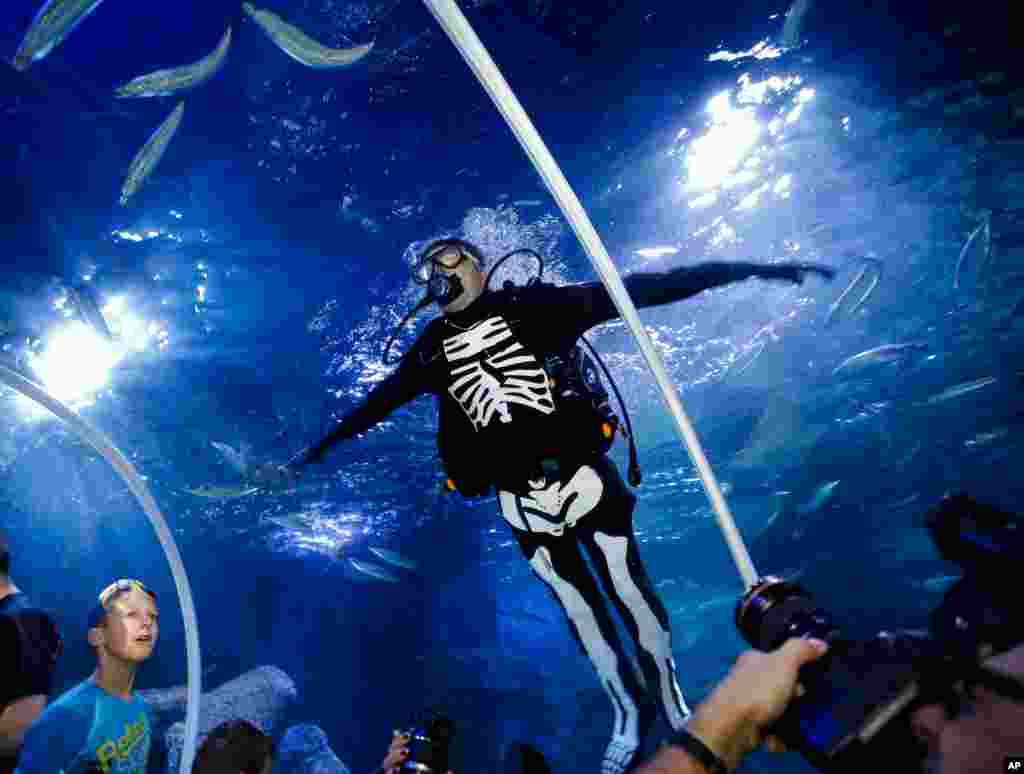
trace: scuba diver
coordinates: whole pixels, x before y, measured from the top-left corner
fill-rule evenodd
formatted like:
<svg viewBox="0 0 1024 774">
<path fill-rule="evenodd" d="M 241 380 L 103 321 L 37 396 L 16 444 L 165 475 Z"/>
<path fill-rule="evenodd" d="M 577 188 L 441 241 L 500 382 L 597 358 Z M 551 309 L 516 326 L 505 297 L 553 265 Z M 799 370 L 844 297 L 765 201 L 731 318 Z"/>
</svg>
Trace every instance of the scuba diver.
<svg viewBox="0 0 1024 774">
<path fill-rule="evenodd" d="M 413 277 L 427 288 L 426 296 L 398 327 L 429 303 L 437 303 L 442 314 L 428 324 L 394 372 L 379 384 L 321 440 L 280 466 L 265 464 L 252 474 L 258 484 L 282 486 L 340 442 L 362 433 L 417 396 L 432 393 L 439 399 L 438 447 L 451 489 L 474 498 L 496 491 L 501 512 L 535 574 L 545 583 L 563 609 L 575 639 L 591 661 L 614 708 L 614 730 L 603 759 L 602 774 L 625 773 L 660 709 L 671 728 L 680 731 L 689 712 L 677 681 L 668 616 L 644 568 L 631 522 L 636 499 L 606 454 L 619 428 L 591 364 L 576 344 L 588 329 L 620 316 L 601 282 L 559 286 L 538 281 L 491 291 L 487 284 L 500 263 L 517 252 L 530 252 L 544 266 L 534 251 L 513 251 L 484 275 L 485 256 L 476 245 L 453 238 L 432 241 L 419 256 Z M 803 263 L 773 264 L 709 262 L 664 272 L 632 274 L 623 281 L 637 307 L 651 307 L 686 299 L 705 290 L 755 277 L 801 284 L 810 272 L 830 280 L 835 272 L 827 267 Z M 597 580 L 589 571 L 581 550 L 585 548 L 632 641 L 643 674 L 635 674 Z M 629 477 L 634 486 L 640 482 L 632 441 Z"/>
</svg>

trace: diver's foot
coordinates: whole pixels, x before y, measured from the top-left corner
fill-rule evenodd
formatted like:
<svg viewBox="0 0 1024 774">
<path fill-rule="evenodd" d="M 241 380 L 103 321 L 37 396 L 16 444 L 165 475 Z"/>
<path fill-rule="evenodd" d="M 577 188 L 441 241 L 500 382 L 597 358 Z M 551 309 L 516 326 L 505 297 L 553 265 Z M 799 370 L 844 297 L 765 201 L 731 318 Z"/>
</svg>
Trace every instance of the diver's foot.
<svg viewBox="0 0 1024 774">
<path fill-rule="evenodd" d="M 830 281 L 835 277 L 835 270 L 823 265 L 806 263 L 782 263 L 769 267 L 769 272 L 763 276 L 767 279 L 778 279 L 791 282 L 795 284 L 802 284 L 808 273 L 815 273 Z"/>
<path fill-rule="evenodd" d="M 601 768 L 601 774 L 626 774 L 639 746 L 627 744 L 621 739 L 613 738 L 605 750 Z"/>
</svg>

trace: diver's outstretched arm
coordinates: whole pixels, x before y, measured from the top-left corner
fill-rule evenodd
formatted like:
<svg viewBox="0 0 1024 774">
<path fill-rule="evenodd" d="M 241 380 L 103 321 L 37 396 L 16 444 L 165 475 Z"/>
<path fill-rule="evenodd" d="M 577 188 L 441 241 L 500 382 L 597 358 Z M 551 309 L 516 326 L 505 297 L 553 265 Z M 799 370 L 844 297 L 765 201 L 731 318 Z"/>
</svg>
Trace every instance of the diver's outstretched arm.
<svg viewBox="0 0 1024 774">
<path fill-rule="evenodd" d="M 327 451 L 341 442 L 364 432 L 385 419 L 389 415 L 406 403 L 426 391 L 418 382 L 416 369 L 410 368 L 401 368 L 372 390 L 362 403 L 344 417 L 328 434 L 315 444 L 300 452 L 291 459 L 288 464 L 292 469 L 299 469 L 320 460 Z"/>
<path fill-rule="evenodd" d="M 681 267 L 666 272 L 633 274 L 624 279 L 624 283 L 634 302 L 640 308 L 665 304 L 688 298 L 706 290 L 730 284 L 753 277 L 802 284 L 808 273 L 816 273 L 831 281 L 835 273 L 833 269 L 817 264 L 787 262 L 769 265 L 746 262 L 706 262 L 694 265 Z"/>
<path fill-rule="evenodd" d="M 256 469 L 252 477 L 255 483 L 272 486 L 286 485 L 302 469 L 319 460 L 334 446 L 371 428 L 406 403 L 427 391 L 418 368 L 410 364 L 416 362 L 414 358 L 405 358 L 401 367 L 370 392 L 361 404 L 350 412 L 322 439 L 293 456 L 284 466 L 266 464 Z"/>
<path fill-rule="evenodd" d="M 646 272 L 629 275 L 623 281 L 636 307 L 643 308 L 666 304 L 689 298 L 709 289 L 726 285 L 754 277 L 802 284 L 808 273 L 815 273 L 830 281 L 835 273 L 833 269 L 819 264 L 791 262 L 771 264 L 715 261 L 680 267 L 664 272 Z M 570 333 L 576 338 L 594 326 L 618 318 L 619 314 L 604 285 L 599 282 L 557 287 L 537 287 L 531 297 L 540 306 L 560 309 L 560 317 L 573 321 L 578 327 Z"/>
</svg>

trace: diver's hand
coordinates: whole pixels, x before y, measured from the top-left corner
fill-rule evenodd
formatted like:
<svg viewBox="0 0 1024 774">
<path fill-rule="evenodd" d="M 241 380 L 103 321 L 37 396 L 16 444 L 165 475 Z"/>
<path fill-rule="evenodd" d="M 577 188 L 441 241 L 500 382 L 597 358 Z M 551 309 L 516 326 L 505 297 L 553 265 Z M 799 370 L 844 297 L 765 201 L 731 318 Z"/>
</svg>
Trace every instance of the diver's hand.
<svg viewBox="0 0 1024 774">
<path fill-rule="evenodd" d="M 835 275 L 835 270 L 819 264 L 788 262 L 766 267 L 768 271 L 761 275 L 766 279 L 777 279 L 791 282 L 799 285 L 803 284 L 805 278 L 808 273 L 816 273 L 830 282 Z"/>
<path fill-rule="evenodd" d="M 287 488 L 294 484 L 296 476 L 295 470 L 286 465 L 278 465 L 271 463 L 267 463 L 254 469 L 250 476 L 251 480 L 256 484 L 270 488 Z"/>
</svg>

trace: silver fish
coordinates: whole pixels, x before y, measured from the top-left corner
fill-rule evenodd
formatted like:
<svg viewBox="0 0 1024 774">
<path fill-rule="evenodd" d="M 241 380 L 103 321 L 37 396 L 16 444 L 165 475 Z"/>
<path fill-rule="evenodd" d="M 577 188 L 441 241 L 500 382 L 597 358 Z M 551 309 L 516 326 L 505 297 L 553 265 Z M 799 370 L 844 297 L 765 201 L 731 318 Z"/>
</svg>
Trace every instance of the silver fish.
<svg viewBox="0 0 1024 774">
<path fill-rule="evenodd" d="M 736 358 L 738 362 L 741 358 L 746 360 L 735 371 L 735 375 L 741 375 L 751 368 L 760 356 L 765 351 L 766 345 L 766 341 L 762 339 L 752 345 L 746 352 L 742 353 Z"/>
<path fill-rule="evenodd" d="M 985 377 L 976 380 L 960 383 L 946 389 L 939 393 L 928 398 L 927 404 L 936 404 L 983 388 L 995 383 L 998 380 L 994 377 Z"/>
<path fill-rule="evenodd" d="M 897 344 L 888 344 L 861 352 L 848 358 L 833 370 L 834 376 L 844 372 L 858 371 L 870 366 L 898 361 L 915 352 L 927 351 L 927 346 L 919 342 Z"/>
<path fill-rule="evenodd" d="M 281 50 L 296 61 L 306 66 L 318 69 L 339 67 L 353 64 L 368 54 L 373 47 L 373 43 L 341 49 L 328 48 L 309 37 L 298 28 L 286 22 L 272 12 L 258 9 L 248 2 L 243 2 L 242 6 L 245 11 L 264 31 Z"/>
<path fill-rule="evenodd" d="M 929 592 L 938 593 L 946 591 L 954 583 L 961 579 L 962 575 L 949 574 L 951 575 L 943 575 L 931 578 L 917 584 L 921 588 Z"/>
<path fill-rule="evenodd" d="M 913 493 L 895 502 L 884 507 L 891 510 L 897 510 L 917 502 L 920 496 L 920 493 Z"/>
<path fill-rule="evenodd" d="M 162 157 L 167 147 L 180 125 L 184 109 L 184 101 L 181 101 L 164 121 L 154 132 L 132 161 L 121 191 L 120 204 L 125 206 L 129 198 L 137 191 L 152 172 Z"/>
<path fill-rule="evenodd" d="M 418 563 L 396 552 L 387 549 L 371 546 L 368 550 L 380 559 L 390 564 L 410 570 L 414 570 L 418 568 Z"/>
<path fill-rule="evenodd" d="M 231 468 L 244 477 L 248 477 L 249 469 L 248 454 L 251 447 L 247 444 L 243 443 L 237 451 L 227 444 L 215 441 L 211 441 L 211 445 L 220 453 Z"/>
<path fill-rule="evenodd" d="M 184 490 L 193 496 L 211 499 L 236 499 L 254 494 L 260 490 L 255 487 L 205 485 L 200 487 Z"/>
<path fill-rule="evenodd" d="M 831 499 L 840 482 L 839 480 L 835 480 L 822 485 L 817 489 L 811 499 L 797 508 L 797 512 L 803 515 L 809 514 L 818 510 Z"/>
<path fill-rule="evenodd" d="M 96 9 L 102 0 L 47 0 L 36 15 L 17 50 L 12 63 L 15 69 L 24 71 L 34 61 L 42 60 L 60 43 L 90 14 Z"/>
<path fill-rule="evenodd" d="M 282 517 L 268 517 L 266 520 L 284 529 L 300 531 L 308 530 L 311 524 L 302 519 L 302 514 L 290 514 Z"/>
<path fill-rule="evenodd" d="M 386 568 L 381 565 L 372 562 L 368 562 L 350 558 L 349 560 L 354 569 L 363 574 L 389 583 L 399 583 L 399 578 Z"/>
<path fill-rule="evenodd" d="M 1010 431 L 1008 427 L 999 427 L 994 430 L 986 432 L 979 432 L 964 442 L 964 446 L 970 448 L 982 446 L 1001 439 L 1009 435 Z"/>
<path fill-rule="evenodd" d="M 982 255 L 979 260 L 977 270 L 979 274 L 984 271 L 991 254 L 991 239 L 990 216 L 986 215 L 983 220 L 968 237 L 961 250 L 954 270 L 954 289 L 958 290 L 960 286 L 960 276 L 963 264 L 969 252 L 972 245 L 980 234 L 982 238 Z"/>
<path fill-rule="evenodd" d="M 792 48 L 800 43 L 800 36 L 802 21 L 807 12 L 813 4 L 813 0 L 796 0 L 787 12 L 783 30 L 780 41 L 782 46 L 788 48 Z"/>
<path fill-rule="evenodd" d="M 118 98 L 135 98 L 167 96 L 196 87 L 209 79 L 218 71 L 226 57 L 231 40 L 231 27 L 229 26 L 215 50 L 203 58 L 191 64 L 173 68 L 162 69 L 138 77 L 116 89 L 115 93 Z"/>
<path fill-rule="evenodd" d="M 825 322 L 826 326 L 832 323 L 840 309 L 844 300 L 851 292 L 870 271 L 872 276 L 859 300 L 852 306 L 847 314 L 851 316 L 867 301 L 877 286 L 881 278 L 882 266 L 881 262 L 871 258 L 866 258 L 862 268 L 835 302 L 831 305 Z"/>
</svg>

